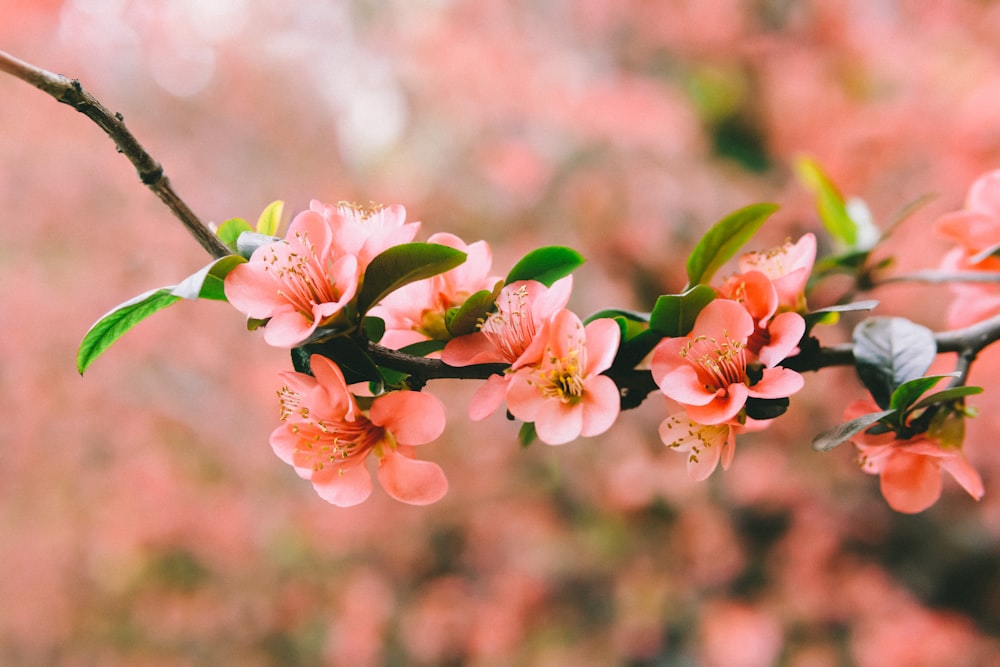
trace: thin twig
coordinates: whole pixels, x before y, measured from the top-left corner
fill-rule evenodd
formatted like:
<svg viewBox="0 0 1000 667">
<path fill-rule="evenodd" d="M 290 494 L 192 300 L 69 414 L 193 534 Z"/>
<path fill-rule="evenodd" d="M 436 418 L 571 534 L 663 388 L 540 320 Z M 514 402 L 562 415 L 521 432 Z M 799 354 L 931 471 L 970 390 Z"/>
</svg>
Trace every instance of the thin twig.
<svg viewBox="0 0 1000 667">
<path fill-rule="evenodd" d="M 45 70 L 23 61 L 5 52 L 0 50 L 0 70 L 26 82 L 51 96 L 58 101 L 73 107 L 96 123 L 115 143 L 118 149 L 135 167 L 141 181 L 155 193 L 181 221 L 204 249 L 216 259 L 232 253 L 207 226 L 200 220 L 174 191 L 162 167 L 141 145 L 124 124 L 122 115 L 109 110 L 81 86 L 80 82 Z"/>
</svg>

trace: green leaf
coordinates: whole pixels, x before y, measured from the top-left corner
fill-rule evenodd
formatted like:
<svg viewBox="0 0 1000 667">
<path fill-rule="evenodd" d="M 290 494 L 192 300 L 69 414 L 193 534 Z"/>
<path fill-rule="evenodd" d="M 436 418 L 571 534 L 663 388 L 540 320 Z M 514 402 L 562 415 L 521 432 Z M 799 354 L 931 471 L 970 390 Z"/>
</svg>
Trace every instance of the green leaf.
<svg viewBox="0 0 1000 667">
<path fill-rule="evenodd" d="M 410 344 L 399 349 L 399 352 L 418 357 L 423 357 L 431 353 L 442 350 L 448 341 L 438 340 L 427 340 Z"/>
<path fill-rule="evenodd" d="M 760 203 L 751 205 L 738 210 L 725 217 L 708 230 L 692 251 L 687 261 L 688 286 L 708 283 L 716 271 L 730 259 L 756 232 L 769 216 L 779 208 L 776 204 Z"/>
<path fill-rule="evenodd" d="M 280 225 L 284 208 L 284 201 L 278 200 L 268 205 L 261 214 L 257 222 L 255 230 L 258 233 L 270 236 L 276 235 Z"/>
<path fill-rule="evenodd" d="M 446 327 L 450 335 L 459 336 L 474 333 L 481 324 L 495 308 L 496 302 L 504 283 L 498 281 L 493 290 L 481 290 L 470 295 L 460 307 L 450 309 L 446 316 Z"/>
<path fill-rule="evenodd" d="M 225 245 L 236 253 L 238 248 L 237 243 L 240 234 L 246 231 L 252 231 L 253 229 L 247 221 L 241 218 L 234 218 L 225 221 L 219 227 L 216 234 Z"/>
<path fill-rule="evenodd" d="M 195 299 L 202 298 L 223 301 L 227 301 L 224 290 L 224 281 L 226 276 L 238 265 L 248 261 L 240 255 L 229 255 L 215 260 L 187 278 L 172 289 L 172 294 L 185 299 Z"/>
<path fill-rule="evenodd" d="M 834 184 L 815 161 L 808 158 L 801 158 L 795 162 L 795 171 L 800 179 L 816 198 L 816 208 L 822 222 L 830 235 L 848 248 L 853 248 L 858 241 L 857 225 L 848 213 L 844 198 Z"/>
<path fill-rule="evenodd" d="M 699 284 L 679 295 L 663 295 L 658 298 L 649 317 L 650 328 L 665 337 L 677 337 L 687 335 L 692 329 L 698 315 L 704 307 L 716 297 L 715 289 L 703 284 Z"/>
<path fill-rule="evenodd" d="M 143 293 L 117 306 L 103 316 L 86 332 L 78 350 L 77 359 L 77 371 L 82 375 L 101 354 L 123 335 L 141 321 L 154 313 L 167 307 L 180 300 L 180 297 L 172 293 L 173 287 L 164 287 Z"/>
<path fill-rule="evenodd" d="M 948 403 L 969 396 L 979 394 L 983 392 L 983 388 L 976 386 L 956 386 L 929 395 L 912 405 L 911 410 L 915 410 L 929 406 L 933 404 L 939 404 Z"/>
<path fill-rule="evenodd" d="M 768 420 L 773 419 L 785 413 L 791 401 L 787 398 L 765 399 L 750 397 L 746 399 L 745 407 L 747 416 L 755 420 Z"/>
<path fill-rule="evenodd" d="M 408 243 L 390 247 L 372 259 L 367 268 L 363 277 L 363 283 L 357 298 L 357 311 L 362 316 L 373 306 L 390 293 L 409 283 L 434 276 L 449 270 L 463 263 L 467 257 L 466 253 L 443 245 L 428 243 Z"/>
<path fill-rule="evenodd" d="M 812 442 L 813 450 L 824 452 L 830 450 L 864 431 L 878 421 L 894 413 L 894 410 L 884 410 L 879 412 L 869 413 L 839 425 L 833 429 L 817 435 Z"/>
<path fill-rule="evenodd" d="M 873 310 L 880 303 L 876 300 L 865 300 L 846 304 L 836 305 L 812 311 L 803 316 L 806 323 L 806 330 L 809 331 L 817 324 L 835 324 L 839 318 L 839 313 L 847 312 L 868 311 Z"/>
<path fill-rule="evenodd" d="M 367 381 L 371 383 L 373 393 L 379 393 L 384 385 L 384 380 L 379 369 L 363 347 L 356 341 L 345 336 L 337 336 L 318 343 L 310 344 L 291 349 L 294 370 L 312 374 L 309 359 L 314 354 L 319 354 L 328 358 L 335 362 L 341 370 L 348 385 Z"/>
<path fill-rule="evenodd" d="M 642 312 L 624 309 L 613 308 L 601 310 L 588 316 L 584 323 L 588 323 L 598 319 L 613 318 L 621 317 L 631 322 L 648 324 L 650 320 L 650 314 Z"/>
<path fill-rule="evenodd" d="M 923 376 L 935 358 L 937 350 L 933 334 L 929 329 L 903 318 L 891 317 L 876 317 L 865 320 L 856 326 L 853 333 L 855 366 L 860 379 L 869 390 L 880 408 L 889 408 L 890 398 L 899 386 L 906 382 Z"/>
<path fill-rule="evenodd" d="M 362 322 L 362 330 L 366 338 L 371 342 L 378 343 L 384 335 L 386 327 L 384 319 L 372 316 L 366 316 Z"/>
<path fill-rule="evenodd" d="M 522 449 L 529 447 L 537 438 L 537 434 L 534 422 L 526 422 L 520 427 L 518 437 L 520 445 Z"/>
<path fill-rule="evenodd" d="M 584 258 L 577 251 L 561 246 L 548 246 L 533 250 L 518 261 L 508 274 L 504 284 L 522 280 L 534 280 L 550 286 L 558 280 L 570 274 L 574 270 L 585 262 Z"/>
<path fill-rule="evenodd" d="M 933 387 L 943 379 L 950 377 L 958 377 L 957 372 L 952 374 L 928 376 L 916 378 L 902 383 L 892 392 L 890 399 L 889 408 L 900 411 L 905 411 L 927 391 Z"/>
</svg>

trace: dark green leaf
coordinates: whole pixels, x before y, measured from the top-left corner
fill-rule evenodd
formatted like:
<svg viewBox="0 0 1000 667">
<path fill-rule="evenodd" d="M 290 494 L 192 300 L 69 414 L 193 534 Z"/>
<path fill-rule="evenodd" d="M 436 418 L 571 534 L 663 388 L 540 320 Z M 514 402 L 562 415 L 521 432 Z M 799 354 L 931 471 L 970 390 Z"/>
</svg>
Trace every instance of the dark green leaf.
<svg viewBox="0 0 1000 667">
<path fill-rule="evenodd" d="M 817 451 L 828 451 L 848 440 L 854 436 L 864 431 L 879 420 L 894 413 L 893 409 L 866 414 L 841 424 L 829 431 L 817 435 L 812 442 L 813 449 Z"/>
<path fill-rule="evenodd" d="M 933 387 L 944 378 L 951 377 L 956 377 L 957 373 L 952 374 L 928 376 L 916 378 L 902 383 L 892 392 L 888 408 L 904 412 L 927 391 Z"/>
<path fill-rule="evenodd" d="M 443 245 L 428 243 L 408 243 L 390 247 L 372 259 L 365 272 L 361 289 L 357 299 L 357 311 L 362 315 L 387 295 L 407 284 L 445 272 L 463 263 L 466 258 L 466 253 Z"/>
<path fill-rule="evenodd" d="M 482 323 L 495 308 L 495 303 L 504 284 L 499 281 L 493 290 L 481 290 L 470 295 L 461 306 L 450 310 L 446 317 L 446 326 L 450 335 L 459 336 L 474 333 Z"/>
<path fill-rule="evenodd" d="M 173 288 L 172 293 L 176 296 L 187 299 L 196 299 L 201 298 L 225 301 L 224 282 L 226 276 L 236 266 L 248 261 L 240 255 L 228 255 L 214 261 L 190 276 Z"/>
<path fill-rule="evenodd" d="M 871 393 L 879 407 L 888 409 L 891 395 L 903 382 L 922 377 L 936 356 L 937 350 L 933 334 L 929 329 L 903 318 L 876 317 L 867 319 L 855 327 L 853 336 L 855 365 L 859 377 Z"/>
<path fill-rule="evenodd" d="M 181 299 L 172 293 L 172 287 L 164 287 L 141 294 L 119 305 L 103 316 L 88 330 L 80 344 L 77 356 L 77 368 L 80 374 L 84 373 L 94 360 L 123 335 L 141 321 L 154 313 L 167 307 Z"/>
<path fill-rule="evenodd" d="M 221 241 L 234 252 L 238 252 L 238 238 L 243 232 L 252 231 L 253 229 L 247 221 L 241 218 L 234 218 L 226 221 L 221 224 L 216 232 Z"/>
<path fill-rule="evenodd" d="M 857 242 L 857 225 L 849 214 L 843 197 L 836 187 L 815 161 L 807 158 L 802 158 L 797 161 L 795 165 L 796 172 L 800 179 L 812 192 L 816 198 L 816 208 L 822 222 L 830 235 L 847 247 L 853 247 Z"/>
<path fill-rule="evenodd" d="M 373 394 L 381 391 L 384 381 L 379 369 L 361 345 L 347 336 L 337 336 L 318 343 L 306 345 L 292 349 L 292 359 L 294 368 L 300 372 L 312 374 L 308 359 L 314 354 L 319 354 L 332 360 L 339 366 L 348 384 L 370 382 L 373 386 Z"/>
<path fill-rule="evenodd" d="M 621 317 L 632 322 L 643 323 L 649 323 L 650 319 L 650 314 L 641 312 L 624 309 L 605 309 L 592 314 L 586 318 L 585 323 L 604 318 L 614 318 Z"/>
<path fill-rule="evenodd" d="M 442 350 L 448 341 L 438 340 L 427 340 L 410 344 L 399 349 L 399 351 L 412 356 L 423 357 L 434 352 Z"/>
<path fill-rule="evenodd" d="M 757 420 L 768 420 L 773 419 L 785 413 L 790 403 L 789 398 L 765 399 L 750 397 L 746 400 L 745 408 L 747 417 Z"/>
<path fill-rule="evenodd" d="M 931 394 L 914 404 L 910 409 L 915 410 L 926 407 L 933 404 L 939 404 L 948 403 L 969 396 L 978 394 L 983 392 L 983 388 L 976 386 L 956 386 Z"/>
<path fill-rule="evenodd" d="M 627 369 L 633 368 L 648 355 L 663 338 L 664 335 L 649 328 L 621 341 L 617 356 L 613 363 L 614 368 Z"/>
<path fill-rule="evenodd" d="M 649 317 L 650 328 L 665 337 L 677 337 L 687 335 L 692 329 L 698 315 L 704 307 L 716 297 L 715 290 L 705 285 L 696 285 L 680 295 L 663 295 L 658 298 Z"/>
<path fill-rule="evenodd" d="M 385 334 L 385 321 L 381 318 L 372 316 L 368 316 L 363 319 L 362 325 L 362 329 L 366 338 L 373 343 L 378 343 Z"/>
<path fill-rule="evenodd" d="M 692 251 L 687 261 L 688 286 L 707 284 L 718 269 L 722 267 L 756 232 L 769 216 L 778 209 L 778 205 L 765 203 L 751 205 L 738 210 L 725 217 L 708 230 Z"/>
<path fill-rule="evenodd" d="M 523 280 L 534 280 L 550 286 L 559 279 L 568 275 L 586 261 L 577 251 L 561 246 L 548 246 L 533 250 L 518 261 L 508 274 L 505 280 L 505 284 Z"/>
</svg>

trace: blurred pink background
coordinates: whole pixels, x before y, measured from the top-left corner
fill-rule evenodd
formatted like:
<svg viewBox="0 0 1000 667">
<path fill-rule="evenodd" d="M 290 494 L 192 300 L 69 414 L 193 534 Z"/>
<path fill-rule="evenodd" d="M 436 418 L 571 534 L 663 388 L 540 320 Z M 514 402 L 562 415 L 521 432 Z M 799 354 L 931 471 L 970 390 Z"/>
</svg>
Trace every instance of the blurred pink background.
<svg viewBox="0 0 1000 667">
<path fill-rule="evenodd" d="M 450 410 L 448 432 L 423 453 L 443 464 L 452 486 L 444 500 L 426 509 L 397 504 L 378 491 L 361 507 L 345 510 L 328 505 L 271 453 L 267 439 L 277 420 L 276 373 L 290 366 L 286 352 L 269 348 L 225 304 L 185 302 L 143 323 L 78 378 L 75 347 L 91 323 L 112 306 L 148 289 L 175 283 L 209 259 L 89 120 L 12 77 L 0 76 L 0 328 L 0 665 L 658 665 L 672 667 L 986 666 L 1000 664 L 1000 386 L 972 401 L 983 413 L 970 427 L 965 449 L 986 480 L 987 496 L 977 505 L 948 479 L 943 500 L 924 514 L 903 517 L 889 510 L 846 446 L 821 456 L 808 445 L 860 392 L 850 370 L 834 369 L 814 377 L 772 429 L 741 440 L 733 469 L 698 485 L 686 479 L 682 457 L 665 449 L 655 433 L 665 407 L 654 395 L 602 437 L 519 451 L 516 426 L 499 414 L 480 424 L 464 419 L 472 384 L 435 383 Z M 821 227 L 790 167 L 797 154 L 811 154 L 882 222 L 920 195 L 938 195 L 898 230 L 891 244 L 901 270 L 935 265 L 945 247 L 928 230 L 935 215 L 959 207 L 973 178 L 1000 165 L 1000 3 L 967 1 L 595 0 L 564 2 L 481 0 L 174 0 L 7 0 L 0 9 L 0 49 L 81 82 L 125 121 L 166 170 L 180 195 L 205 219 L 254 218 L 273 199 L 302 210 L 310 198 L 403 204 L 427 235 L 443 230 L 493 245 L 497 274 L 538 244 L 569 244 L 590 259 L 578 273 L 572 307 L 583 315 L 608 306 L 649 309 L 656 295 L 682 289 L 684 257 L 700 233 L 723 214 L 754 201 L 776 201 L 784 207 L 753 243 L 758 249 Z M 945 289 L 895 287 L 879 290 L 880 311 L 940 327 Z M 972 378 L 989 386 L 1000 371 L 1000 350 L 987 351 Z M 845 340 L 847 327 L 821 331 L 827 342 Z"/>
</svg>

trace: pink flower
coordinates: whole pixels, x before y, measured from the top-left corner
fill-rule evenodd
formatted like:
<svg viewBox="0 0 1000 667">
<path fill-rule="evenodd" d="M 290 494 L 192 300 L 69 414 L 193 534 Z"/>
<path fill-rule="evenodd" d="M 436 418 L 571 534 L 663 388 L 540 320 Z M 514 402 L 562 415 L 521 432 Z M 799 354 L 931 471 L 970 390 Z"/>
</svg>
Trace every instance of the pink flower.
<svg viewBox="0 0 1000 667">
<path fill-rule="evenodd" d="M 285 383 L 279 392 L 282 424 L 271 434 L 270 441 L 277 456 L 292 466 L 301 477 L 311 480 L 318 494 L 330 503 L 344 507 L 356 505 L 370 496 L 373 484 L 365 463 L 371 453 L 378 459 L 378 478 L 383 488 L 391 497 L 408 504 L 421 505 L 437 502 L 446 492 L 449 484 L 438 464 L 414 458 L 414 447 L 433 441 L 442 433 L 445 425 L 444 407 L 436 397 L 425 392 L 397 391 L 376 397 L 367 413 L 360 409 L 338 366 L 327 358 L 313 354 L 310 363 L 314 376 L 289 371 L 279 374 Z"/>
<path fill-rule="evenodd" d="M 936 231 L 958 244 L 971 256 L 1000 244 L 1000 170 L 995 170 L 982 176 L 973 183 L 968 192 L 965 209 L 941 216 L 935 223 Z"/>
<path fill-rule="evenodd" d="M 397 349 L 413 343 L 431 339 L 446 340 L 451 337 L 444 323 L 448 310 L 462 305 L 470 295 L 481 290 L 491 290 L 502 278 L 489 275 L 492 259 L 490 247 L 483 240 L 468 245 L 452 234 L 439 233 L 431 236 L 427 242 L 443 245 L 463 251 L 467 254 L 467 260 L 462 264 L 442 274 L 409 284 L 390 294 L 377 306 L 370 311 L 371 315 L 380 317 L 385 321 L 386 330 L 380 344 Z"/>
<path fill-rule="evenodd" d="M 598 319 L 585 326 L 573 312 L 564 309 L 554 315 L 532 343 L 531 350 L 515 363 L 506 395 L 508 409 L 514 416 L 527 422 L 534 422 L 538 438 L 549 444 L 563 444 L 579 437 L 597 435 L 609 429 L 619 414 L 621 401 L 615 381 L 601 373 L 611 366 L 617 352 L 621 332 L 616 322 L 609 319 Z M 538 358 L 536 363 L 522 360 Z"/>
<path fill-rule="evenodd" d="M 786 311 L 775 315 L 779 305 L 778 294 L 773 281 L 760 271 L 753 270 L 730 277 L 724 286 L 717 291 L 721 296 L 741 303 L 753 318 L 755 330 L 748 340 L 748 350 L 769 368 L 796 352 L 800 341 L 805 332 L 805 320 L 798 313 Z"/>
<path fill-rule="evenodd" d="M 442 353 L 442 360 L 449 365 L 460 366 L 487 363 L 505 363 L 512 364 L 518 361 L 534 340 L 543 323 L 567 304 L 572 288 L 572 275 L 556 281 L 550 288 L 537 281 L 517 281 L 505 286 L 501 291 L 496 302 L 496 309 L 481 326 L 478 332 L 459 337 L 449 341 Z"/>
<path fill-rule="evenodd" d="M 979 474 L 966 460 L 960 449 L 943 447 L 925 433 L 906 440 L 896 440 L 894 432 L 876 435 L 861 433 L 851 438 L 859 453 L 858 461 L 862 470 L 868 474 L 879 475 L 881 492 L 891 508 L 902 513 L 917 513 L 929 508 L 939 499 L 942 490 L 941 471 L 946 471 L 977 501 L 984 495 L 983 483 Z M 849 405 L 843 418 L 849 420 L 880 410 L 871 399 L 861 399 Z"/>
<path fill-rule="evenodd" d="M 721 461 L 724 470 L 729 468 L 735 456 L 735 438 L 737 425 L 729 423 L 707 425 L 694 422 L 685 415 L 670 415 L 660 424 L 659 435 L 665 445 L 682 453 L 687 453 L 687 471 L 690 478 L 695 481 L 701 481 L 709 477 Z"/>
<path fill-rule="evenodd" d="M 801 389 L 804 384 L 803 378 L 797 372 L 781 367 L 762 368 L 760 380 L 751 385 L 747 374 L 748 340 L 755 331 L 754 320 L 744 307 L 732 300 L 716 299 L 708 304 L 699 314 L 689 336 L 663 339 L 654 350 L 651 365 L 653 377 L 664 394 L 684 406 L 690 419 L 704 425 L 722 424 L 737 417 L 749 397 L 770 399 L 787 397 Z"/>
<path fill-rule="evenodd" d="M 760 271 L 772 280 L 778 297 L 778 302 L 781 309 L 796 311 L 803 311 L 805 307 L 805 288 L 815 262 L 816 250 L 816 237 L 810 233 L 804 235 L 795 243 L 787 242 L 783 245 L 764 252 L 752 252 L 742 255 L 737 262 L 741 272 Z"/>
<path fill-rule="evenodd" d="M 481 326 L 478 332 L 455 338 L 448 342 L 441 355 L 442 360 L 449 365 L 462 366 L 485 363 L 503 363 L 511 365 L 521 361 L 544 324 L 555 313 L 566 306 L 572 287 L 572 276 L 568 276 L 547 287 L 538 281 L 517 281 L 506 286 L 501 290 L 496 303 L 497 308 Z M 511 374 L 492 374 L 475 393 L 470 404 L 469 414 L 471 419 L 479 421 L 495 411 L 504 401 L 510 380 Z"/>
<path fill-rule="evenodd" d="M 412 241 L 421 226 L 419 222 L 406 223 L 406 212 L 404 207 L 400 205 L 383 206 L 378 204 L 363 206 L 346 202 L 339 202 L 335 205 L 326 204 L 314 199 L 310 204 L 310 210 L 320 214 L 328 223 L 332 231 L 334 246 L 341 252 L 357 255 L 361 271 L 374 257 L 390 247 Z"/>
<path fill-rule="evenodd" d="M 940 268 L 945 271 L 1000 271 L 1000 259 L 988 251 L 1000 245 L 1000 169 L 986 174 L 973 183 L 969 191 L 964 209 L 940 217 L 935 223 L 936 232 L 959 244 L 942 258 Z M 970 282 L 956 282 L 948 285 L 953 297 L 947 311 L 948 327 L 958 328 L 970 325 L 1000 313 L 1000 295 L 994 285 Z"/>
<path fill-rule="evenodd" d="M 269 320 L 264 329 L 265 341 L 272 346 L 290 348 L 301 343 L 320 327 L 330 323 L 354 296 L 358 287 L 358 259 L 353 255 L 335 250 L 331 230 L 322 217 L 310 210 L 296 216 L 289 228 L 286 238 L 257 248 L 247 263 L 236 266 L 226 277 L 224 287 L 227 299 L 236 308 L 252 318 Z"/>
</svg>

